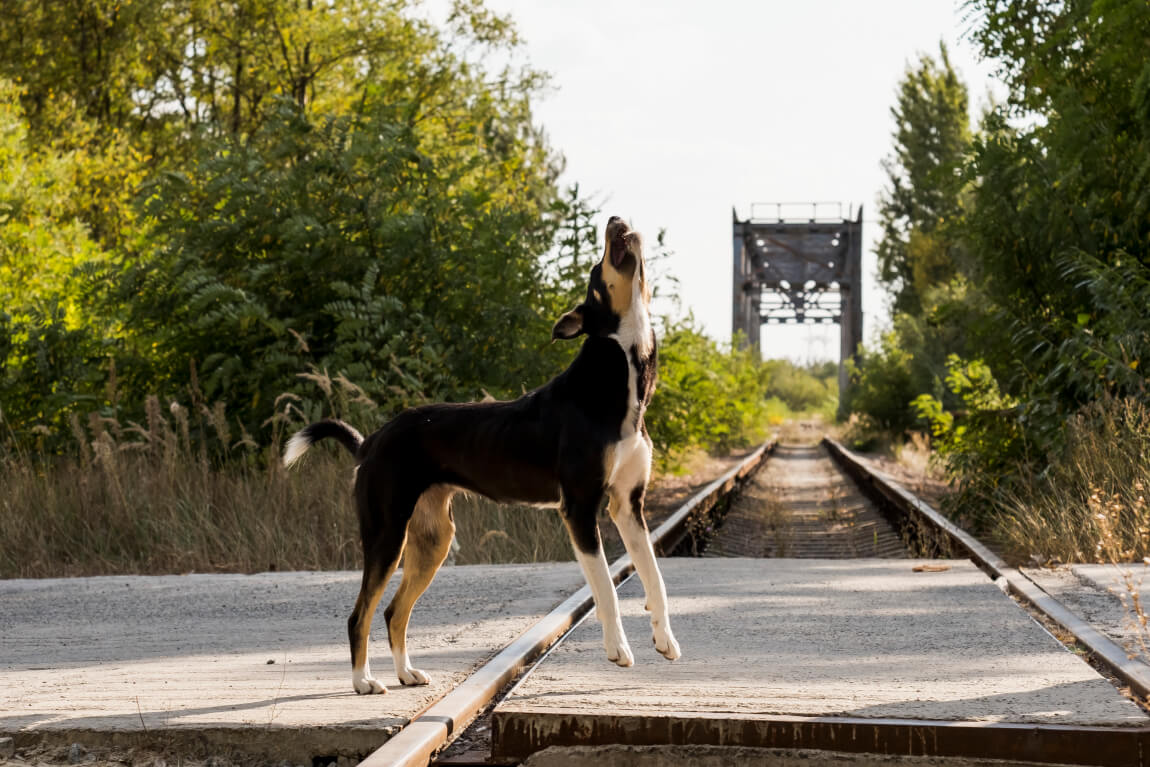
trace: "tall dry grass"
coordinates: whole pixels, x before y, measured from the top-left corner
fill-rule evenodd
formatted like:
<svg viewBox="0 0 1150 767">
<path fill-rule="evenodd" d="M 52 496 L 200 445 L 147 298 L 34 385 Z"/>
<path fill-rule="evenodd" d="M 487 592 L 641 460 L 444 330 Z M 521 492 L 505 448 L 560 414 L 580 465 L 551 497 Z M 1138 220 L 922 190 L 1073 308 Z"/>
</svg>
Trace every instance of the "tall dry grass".
<svg viewBox="0 0 1150 767">
<path fill-rule="evenodd" d="M 9 454 L 0 463 L 0 530 L 0 577 L 74 576 L 113 573 L 165 573 L 195 571 L 255 571 L 273 569 L 324 569 L 354 567 L 358 556 L 354 517 L 349 508 L 350 462 L 319 453 L 306 473 L 290 474 L 280 467 L 278 451 L 283 429 L 277 426 L 271 448 L 260 448 L 242 428 L 230 423 L 223 402 L 194 409 L 172 401 L 164 408 L 157 397 L 148 397 L 146 424 L 126 423 L 92 414 L 85 424 L 73 417 L 74 455 Z"/>
<path fill-rule="evenodd" d="M 1067 427 L 1067 444 L 1063 455 L 1042 475 L 1006 495 L 995 518 L 993 532 L 1013 560 L 1028 562 L 1140 562 L 1150 555 L 1150 423 L 1150 408 L 1136 400 L 1097 402 L 1069 420 Z"/>
<path fill-rule="evenodd" d="M 1117 585 L 1111 590 L 1124 607 L 1132 637 L 1126 644 L 1128 652 L 1150 655 L 1150 616 L 1142 599 L 1146 564 L 1150 564 L 1150 424 L 1150 409 L 1142 402 L 1133 400 L 1098 402 L 1068 421 L 1068 443 L 1063 457 L 1043 476 L 1009 497 L 1003 512 L 997 517 L 995 532 L 1004 543 L 1011 558 L 1029 563 L 1091 562 L 1115 565 Z"/>
<path fill-rule="evenodd" d="M 285 394 L 268 426 L 272 433 L 269 446 L 261 446 L 228 416 L 225 404 L 162 402 L 155 396 L 147 398 L 145 423 L 123 422 L 96 414 L 71 421 L 72 454 L 65 457 L 20 451 L 0 455 L 0 578 L 231 571 L 357 569 L 361 564 L 357 522 L 352 502 L 352 460 L 336 445 L 313 447 L 301 465 L 288 472 L 280 464 L 280 445 L 306 419 Z M 456 563 L 532 562 L 573 558 L 564 526 L 554 510 L 499 506 L 483 499 L 460 495 L 453 506 L 457 527 Z M 328 396 L 350 401 L 362 395 L 350 382 L 331 379 L 319 371 L 308 374 Z"/>
</svg>

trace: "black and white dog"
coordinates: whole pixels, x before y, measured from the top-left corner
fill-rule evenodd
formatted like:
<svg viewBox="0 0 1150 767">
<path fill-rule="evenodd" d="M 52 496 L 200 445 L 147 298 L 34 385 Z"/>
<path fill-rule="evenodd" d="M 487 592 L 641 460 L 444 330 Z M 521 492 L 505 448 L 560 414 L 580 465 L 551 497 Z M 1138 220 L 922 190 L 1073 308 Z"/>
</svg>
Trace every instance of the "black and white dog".
<svg viewBox="0 0 1150 767">
<path fill-rule="evenodd" d="M 672 661 L 681 655 L 671 629 L 665 588 L 648 535 L 642 507 L 653 454 L 643 418 L 655 385 L 657 358 L 641 237 L 617 216 L 607 223 L 604 256 L 591 272 L 585 301 L 559 319 L 552 330 L 553 340 L 588 336 L 573 364 L 549 383 L 513 401 L 426 405 L 403 412 L 366 439 L 344 422 L 330 420 L 313 423 L 295 434 L 287 445 L 283 463 L 290 467 L 315 441 L 334 437 L 357 458 L 355 489 L 364 560 L 361 590 L 348 622 L 354 690 L 362 694 L 387 692 L 371 674 L 367 654 L 372 616 L 389 579 L 403 555 L 402 581 L 385 614 L 396 674 L 404 685 L 427 684 L 428 676 L 411 665 L 405 644 L 410 612 L 448 554 L 455 529 L 449 505 L 454 492 L 463 489 L 497 500 L 559 506 L 592 594 L 603 629 L 607 658 L 621 666 L 633 665 L 595 519 L 606 492 L 609 512 L 644 584 L 656 651 Z"/>
</svg>

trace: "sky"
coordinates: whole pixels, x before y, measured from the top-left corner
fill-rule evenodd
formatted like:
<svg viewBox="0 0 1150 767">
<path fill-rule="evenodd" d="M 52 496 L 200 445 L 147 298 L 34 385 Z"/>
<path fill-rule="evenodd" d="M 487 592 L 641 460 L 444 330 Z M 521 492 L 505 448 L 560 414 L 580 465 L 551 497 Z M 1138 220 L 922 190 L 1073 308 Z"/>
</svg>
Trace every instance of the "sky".
<svg viewBox="0 0 1150 767">
<path fill-rule="evenodd" d="M 621 215 L 650 240 L 662 228 L 673 254 L 667 268 L 679 278 L 683 302 L 713 338 L 727 340 L 731 331 L 732 207 L 745 219 L 753 202 L 831 202 L 864 206 L 864 338 L 871 343 L 877 330 L 889 324 L 885 295 L 876 280 L 877 199 L 885 181 L 880 161 L 892 151 L 894 122 L 890 113 L 899 81 L 922 52 L 937 55 L 940 40 L 947 42 L 952 63 L 969 87 L 972 115 L 978 115 L 992 92 L 1001 95 L 990 62 L 980 61 L 973 44 L 965 40 L 964 12 L 954 0 L 744 0 L 642 2 L 624 0 L 486 0 L 489 8 L 512 16 L 524 41 L 527 62 L 551 74 L 551 86 L 535 106 L 536 121 L 546 129 L 551 145 L 567 158 L 562 184 L 577 183 L 600 204 L 604 225 L 609 215 Z M 785 357 L 800 362 L 838 358 L 838 326 L 776 326 L 764 326 L 761 347 L 765 358 Z"/>
</svg>

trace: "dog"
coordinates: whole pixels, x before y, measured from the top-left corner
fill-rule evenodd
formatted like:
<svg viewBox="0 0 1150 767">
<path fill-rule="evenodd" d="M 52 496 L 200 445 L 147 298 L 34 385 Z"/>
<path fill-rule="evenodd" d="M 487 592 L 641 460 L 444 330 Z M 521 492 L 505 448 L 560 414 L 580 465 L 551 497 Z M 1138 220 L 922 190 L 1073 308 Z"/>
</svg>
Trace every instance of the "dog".
<svg viewBox="0 0 1150 767">
<path fill-rule="evenodd" d="M 549 383 L 515 400 L 419 406 L 402 412 L 366 439 L 341 420 L 316 421 L 290 438 L 282 460 L 290 468 L 315 442 L 332 437 L 356 457 L 355 495 L 364 561 L 361 588 L 348 624 L 353 688 L 360 694 L 386 693 L 386 688 L 370 672 L 368 646 L 372 618 L 387 583 L 403 556 L 402 581 L 384 614 L 397 677 L 403 685 L 428 684 L 429 676 L 410 664 L 405 637 L 411 611 L 448 554 L 455 528 L 450 508 L 452 495 L 461 489 L 499 501 L 558 506 L 594 600 L 608 660 L 626 668 L 634 664 L 633 656 L 623 629 L 596 518 L 606 494 L 610 513 L 644 586 L 656 650 L 670 661 L 680 657 L 681 650 L 672 632 L 665 587 L 648 534 L 642 505 L 651 469 L 652 447 L 643 419 L 656 384 L 657 348 L 650 317 L 650 297 L 641 236 L 615 215 L 606 224 L 603 257 L 591 270 L 585 301 L 559 318 L 552 329 L 552 340 L 586 337 L 573 363 Z"/>
</svg>

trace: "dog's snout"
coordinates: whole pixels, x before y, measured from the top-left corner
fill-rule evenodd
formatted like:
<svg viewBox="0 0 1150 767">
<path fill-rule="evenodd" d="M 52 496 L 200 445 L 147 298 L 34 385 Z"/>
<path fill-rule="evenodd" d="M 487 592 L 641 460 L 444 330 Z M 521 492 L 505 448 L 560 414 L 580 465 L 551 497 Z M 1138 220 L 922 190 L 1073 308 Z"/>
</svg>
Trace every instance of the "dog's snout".
<svg viewBox="0 0 1150 767">
<path fill-rule="evenodd" d="M 606 228 L 606 235 L 609 240 L 614 240 L 628 233 L 630 229 L 624 220 L 618 216 L 613 216 L 609 218 Z"/>
</svg>

